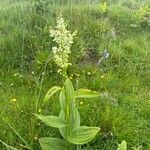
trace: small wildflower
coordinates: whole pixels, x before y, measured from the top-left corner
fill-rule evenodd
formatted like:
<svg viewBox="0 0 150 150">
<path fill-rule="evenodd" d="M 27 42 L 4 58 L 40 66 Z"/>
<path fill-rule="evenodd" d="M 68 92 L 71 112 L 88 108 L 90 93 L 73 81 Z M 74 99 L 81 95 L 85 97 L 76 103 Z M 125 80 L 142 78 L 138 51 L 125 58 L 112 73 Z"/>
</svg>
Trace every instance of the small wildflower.
<svg viewBox="0 0 150 150">
<path fill-rule="evenodd" d="M 87 75 L 91 75 L 91 72 L 87 72 Z"/>
<path fill-rule="evenodd" d="M 10 100 L 10 103 L 15 103 L 16 102 L 16 98 L 14 98 Z"/>
<path fill-rule="evenodd" d="M 11 83 L 11 87 L 12 86 L 15 84 Z"/>
<path fill-rule="evenodd" d="M 24 76 L 20 74 L 19 77 L 22 78 Z"/>
<path fill-rule="evenodd" d="M 103 79 L 106 77 L 103 75 L 101 75 L 100 78 Z"/>
<path fill-rule="evenodd" d="M 108 5 L 106 1 L 101 5 L 101 9 L 103 13 L 107 12 L 108 10 Z"/>
<path fill-rule="evenodd" d="M 106 59 L 109 57 L 109 53 L 107 49 L 105 49 L 102 54 L 102 56 L 105 60 Z"/>
<path fill-rule="evenodd" d="M 113 134 L 114 133 L 110 132 L 110 135 L 113 136 Z"/>
<path fill-rule="evenodd" d="M 61 75 L 62 69 L 59 68 L 57 72 L 58 73 L 60 73 Z"/>
<path fill-rule="evenodd" d="M 34 75 L 34 71 L 32 71 L 31 74 Z"/>
<path fill-rule="evenodd" d="M 76 74 L 77 77 L 81 76 L 79 75 L 81 74 Z"/>
<path fill-rule="evenodd" d="M 40 126 L 41 125 L 40 122 L 36 125 Z"/>
<path fill-rule="evenodd" d="M 99 59 L 98 64 L 98 65 L 102 63 L 101 62 L 109 57 L 109 53 L 107 49 L 105 49 L 102 53 L 102 57 Z"/>
<path fill-rule="evenodd" d="M 71 81 L 73 78 L 71 75 L 70 77 Z"/>
<path fill-rule="evenodd" d="M 18 75 L 19 75 L 19 73 L 15 73 L 14 76 L 14 77 Z"/>
<path fill-rule="evenodd" d="M 40 109 L 38 110 L 39 114 L 42 110 Z"/>
<path fill-rule="evenodd" d="M 36 136 L 35 134 L 34 140 L 38 140 L 37 134 Z"/>
<path fill-rule="evenodd" d="M 82 102 L 81 100 L 80 105 L 83 105 L 83 101 Z"/>
</svg>

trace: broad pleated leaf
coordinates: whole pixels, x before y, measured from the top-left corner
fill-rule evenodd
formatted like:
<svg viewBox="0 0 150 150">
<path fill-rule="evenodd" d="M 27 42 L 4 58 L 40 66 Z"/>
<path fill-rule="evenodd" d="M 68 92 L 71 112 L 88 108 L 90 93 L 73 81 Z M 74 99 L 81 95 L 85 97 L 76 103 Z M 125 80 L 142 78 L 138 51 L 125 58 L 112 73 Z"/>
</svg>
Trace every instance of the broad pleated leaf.
<svg viewBox="0 0 150 150">
<path fill-rule="evenodd" d="M 60 90 L 61 90 L 61 87 L 57 86 L 53 86 L 53 87 L 49 89 L 45 96 L 44 101 L 45 104 L 54 94 Z"/>
<path fill-rule="evenodd" d="M 71 100 L 74 96 L 74 88 L 72 83 L 70 79 L 68 77 L 65 82 L 65 87 L 66 95 L 67 99 Z"/>
<path fill-rule="evenodd" d="M 74 144 L 83 144 L 87 143 L 92 140 L 100 129 L 101 128 L 95 127 L 89 127 L 85 126 L 81 126 L 71 131 L 68 137 L 67 136 L 68 141 Z"/>
<path fill-rule="evenodd" d="M 43 137 L 45 138 L 41 138 L 40 137 L 39 142 L 42 148 L 42 150 L 66 150 L 66 145 L 64 140 L 57 138 Z"/>
<path fill-rule="evenodd" d="M 75 106 L 71 108 L 73 109 L 72 110 L 70 116 L 70 131 L 71 131 L 76 128 L 80 127 L 80 115 L 78 110 Z M 61 127 L 63 128 L 59 128 L 59 130 L 61 134 L 65 139 L 66 135 L 66 127 Z M 62 109 L 59 115 L 60 118 L 64 120 L 65 120 L 65 114 L 63 110 Z"/>
<path fill-rule="evenodd" d="M 126 150 L 127 148 L 127 144 L 125 140 L 123 141 L 122 142 L 122 143 L 118 145 L 118 146 L 117 150 Z"/>
<path fill-rule="evenodd" d="M 76 128 L 80 127 L 80 115 L 78 110 L 74 105 L 72 108 L 71 115 L 71 119 L 70 117 L 71 121 L 71 130 L 75 129 Z"/>
<path fill-rule="evenodd" d="M 59 128 L 60 133 L 65 140 L 66 138 L 66 127 L 63 127 Z M 61 119 L 65 120 L 65 112 L 61 109 L 59 116 Z"/>
<path fill-rule="evenodd" d="M 75 93 L 75 97 L 78 98 L 90 98 L 99 97 L 100 95 L 100 93 L 98 92 L 86 89 L 78 89 Z"/>
<path fill-rule="evenodd" d="M 52 116 L 48 116 L 40 115 L 35 114 L 37 117 L 47 125 L 49 125 L 49 126 L 58 128 L 66 126 L 66 124 L 64 120 L 59 117 L 51 115 Z"/>
<path fill-rule="evenodd" d="M 59 99 L 61 107 L 65 112 L 66 103 L 66 99 L 65 95 L 63 91 L 61 91 L 59 95 Z"/>
</svg>

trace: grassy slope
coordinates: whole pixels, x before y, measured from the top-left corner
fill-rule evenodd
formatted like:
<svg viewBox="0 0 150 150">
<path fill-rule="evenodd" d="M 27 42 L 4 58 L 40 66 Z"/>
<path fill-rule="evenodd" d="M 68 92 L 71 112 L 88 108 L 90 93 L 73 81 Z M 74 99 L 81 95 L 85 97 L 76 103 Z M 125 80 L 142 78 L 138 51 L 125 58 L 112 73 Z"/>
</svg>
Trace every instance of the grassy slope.
<svg viewBox="0 0 150 150">
<path fill-rule="evenodd" d="M 26 2 L 19 2 L 3 1 L 1 6 L 0 40 L 1 49 L 0 56 L 1 73 L 0 75 L 1 85 L 0 95 L 1 93 L 0 104 L 1 109 L 0 130 L 1 135 L 0 139 L 13 146 L 23 149 L 20 145 L 21 142 L 3 119 L 4 117 L 17 131 L 24 138 L 36 149 L 38 149 L 37 138 L 45 136 L 60 136 L 57 130 L 47 127 L 43 123 L 34 121 L 35 117 L 32 115 L 36 110 L 36 101 L 39 100 L 38 109 L 42 109 L 41 114 L 58 114 L 59 106 L 56 97 L 50 101 L 48 105 L 44 107 L 41 106 L 43 97 L 48 88 L 56 84 L 60 84 L 61 77 L 57 73 L 57 69 L 51 61 L 46 68 L 41 91 L 40 91 L 42 74 L 44 70 L 44 65 L 53 44 L 48 32 L 48 26 L 55 26 L 55 16 L 61 9 L 65 18 L 68 22 L 70 30 L 77 30 L 78 32 L 72 51 L 71 61 L 76 65 L 72 66 L 69 71 L 69 75 L 73 74 L 73 80 L 76 86 L 76 73 L 81 75 L 78 77 L 79 83 L 79 87 L 84 87 L 97 90 L 104 93 L 102 98 L 94 100 L 83 101 L 82 105 L 78 104 L 82 119 L 83 125 L 99 126 L 101 130 L 100 134 L 90 144 L 86 145 L 87 149 L 94 149 L 114 150 L 119 142 L 126 139 L 129 149 L 134 146 L 138 146 L 142 145 L 143 149 L 150 150 L 150 129 L 149 120 L 150 122 L 149 112 L 150 108 L 149 93 L 150 82 L 149 73 L 150 40 L 148 26 L 144 24 L 141 27 L 135 28 L 129 26 L 135 22 L 135 17 L 131 14 L 131 10 L 125 7 L 117 6 L 111 6 L 108 14 L 102 15 L 99 6 L 79 6 L 69 7 L 65 6 L 53 8 L 51 5 L 43 15 L 35 13 L 35 7 Z M 104 62 L 99 66 L 95 65 L 95 60 L 106 47 L 110 51 L 110 56 L 108 60 Z M 83 60 L 81 56 L 83 50 L 90 55 Z M 116 38 L 113 38 L 110 33 L 113 27 L 116 33 Z M 10 103 L 12 98 L 16 98 L 16 102 Z"/>
</svg>

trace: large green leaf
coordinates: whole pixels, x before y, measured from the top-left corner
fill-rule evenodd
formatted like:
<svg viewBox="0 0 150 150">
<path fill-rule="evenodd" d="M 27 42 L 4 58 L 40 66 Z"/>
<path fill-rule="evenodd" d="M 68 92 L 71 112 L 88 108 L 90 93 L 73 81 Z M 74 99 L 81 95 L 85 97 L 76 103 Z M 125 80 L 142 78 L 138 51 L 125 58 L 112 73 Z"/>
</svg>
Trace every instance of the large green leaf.
<svg viewBox="0 0 150 150">
<path fill-rule="evenodd" d="M 54 127 L 59 128 L 66 126 L 66 122 L 62 119 L 60 117 L 54 116 L 53 115 L 49 116 L 39 115 L 35 114 L 37 117 L 47 125 Z"/>
<path fill-rule="evenodd" d="M 76 128 L 80 127 L 80 115 L 78 109 L 74 106 L 73 105 L 70 116 L 71 118 L 70 117 L 71 130 L 75 129 Z"/>
<path fill-rule="evenodd" d="M 67 137 L 68 141 L 74 144 L 83 144 L 87 143 L 92 140 L 100 129 L 101 128 L 95 127 L 89 127 L 85 126 L 81 126 L 71 131 L 69 135 Z"/>
<path fill-rule="evenodd" d="M 78 110 L 75 106 L 71 108 L 73 109 L 72 110 L 70 116 L 70 131 L 71 131 L 76 128 L 80 127 L 80 115 Z M 61 127 L 63 128 L 59 128 L 59 130 L 61 134 L 65 139 L 66 137 L 66 127 Z M 65 111 L 61 110 L 59 116 L 61 119 L 65 120 L 65 116 L 66 117 L 64 112 Z"/>
<path fill-rule="evenodd" d="M 66 138 L 66 126 L 64 127 L 59 128 L 60 133 L 65 140 Z M 63 109 L 61 109 L 59 116 L 61 119 L 65 120 L 65 113 Z"/>
<path fill-rule="evenodd" d="M 99 97 L 100 95 L 100 93 L 98 92 L 86 89 L 78 89 L 75 93 L 75 97 L 78 98 L 90 98 Z"/>
<path fill-rule="evenodd" d="M 54 94 L 60 90 L 61 90 L 61 87 L 57 86 L 53 86 L 53 87 L 49 89 L 45 96 L 44 101 L 45 104 Z"/>
<path fill-rule="evenodd" d="M 123 141 L 122 142 L 122 143 L 118 145 L 118 146 L 117 150 L 126 150 L 127 148 L 127 144 L 125 140 Z"/>
<path fill-rule="evenodd" d="M 42 150 L 66 150 L 66 145 L 64 140 L 57 138 L 43 137 L 45 138 L 41 138 L 40 137 L 39 142 L 42 148 Z"/>
<path fill-rule="evenodd" d="M 72 83 L 70 79 L 68 77 L 65 82 L 65 87 L 66 95 L 67 99 L 71 100 L 74 96 L 74 88 Z"/>
<path fill-rule="evenodd" d="M 59 95 L 59 99 L 61 107 L 65 112 L 66 104 L 66 97 L 63 91 L 61 91 Z"/>
</svg>

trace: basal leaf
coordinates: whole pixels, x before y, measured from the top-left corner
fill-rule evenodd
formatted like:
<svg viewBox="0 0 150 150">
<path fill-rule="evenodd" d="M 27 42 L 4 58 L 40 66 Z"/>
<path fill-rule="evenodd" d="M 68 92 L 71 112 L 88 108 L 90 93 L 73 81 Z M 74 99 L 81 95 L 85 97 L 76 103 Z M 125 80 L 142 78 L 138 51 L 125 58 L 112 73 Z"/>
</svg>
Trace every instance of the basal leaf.
<svg viewBox="0 0 150 150">
<path fill-rule="evenodd" d="M 67 137 L 68 141 L 74 144 L 83 144 L 87 143 L 92 140 L 100 129 L 101 128 L 95 127 L 89 127 L 85 126 L 81 126 L 71 131 L 69 135 Z"/>
<path fill-rule="evenodd" d="M 57 86 L 53 86 L 53 87 L 49 89 L 45 96 L 44 101 L 45 104 L 54 94 L 60 90 L 61 90 L 61 87 Z"/>
<path fill-rule="evenodd" d="M 78 98 L 90 98 L 99 97 L 100 95 L 100 93 L 98 92 L 86 89 L 78 89 L 75 93 L 75 97 Z"/>
<path fill-rule="evenodd" d="M 126 150 L 127 148 L 127 144 L 125 140 L 123 141 L 122 142 L 122 143 L 118 145 L 118 146 L 117 150 Z"/>
<path fill-rule="evenodd" d="M 43 137 L 45 138 L 41 138 L 40 137 L 39 142 L 42 148 L 42 150 L 66 150 L 66 145 L 64 140 L 57 138 Z"/>
<path fill-rule="evenodd" d="M 52 116 L 48 116 L 40 115 L 35 114 L 37 117 L 47 125 L 49 125 L 49 126 L 58 128 L 66 126 L 66 124 L 64 120 L 56 116 L 50 115 Z"/>
</svg>

